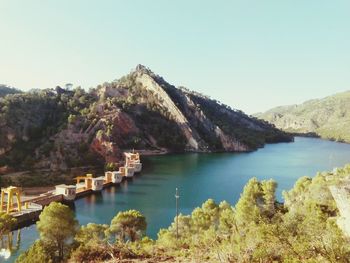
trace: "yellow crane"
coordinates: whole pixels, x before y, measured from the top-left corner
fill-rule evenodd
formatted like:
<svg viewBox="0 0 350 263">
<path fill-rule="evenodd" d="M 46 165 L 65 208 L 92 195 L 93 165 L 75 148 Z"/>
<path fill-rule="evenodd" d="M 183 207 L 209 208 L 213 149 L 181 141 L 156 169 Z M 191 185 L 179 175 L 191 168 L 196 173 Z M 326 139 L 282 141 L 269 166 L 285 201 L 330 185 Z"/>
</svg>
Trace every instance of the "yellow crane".
<svg viewBox="0 0 350 263">
<path fill-rule="evenodd" d="M 75 178 L 77 181 L 77 187 L 81 181 L 84 181 L 85 183 L 85 189 L 88 190 L 86 189 L 91 189 L 92 187 L 92 182 L 93 178 L 92 174 L 88 174 L 85 176 L 79 176 Z"/>
<path fill-rule="evenodd" d="M 16 211 L 21 211 L 21 190 L 19 187 L 11 186 L 6 188 L 1 189 L 1 204 L 0 209 L 1 213 L 4 209 L 5 197 L 6 194 L 7 196 L 7 200 L 6 213 L 8 213 L 8 214 L 13 211 L 18 210 Z M 13 197 L 15 196 L 16 197 L 17 205 L 16 209 L 15 209 L 13 201 Z"/>
</svg>

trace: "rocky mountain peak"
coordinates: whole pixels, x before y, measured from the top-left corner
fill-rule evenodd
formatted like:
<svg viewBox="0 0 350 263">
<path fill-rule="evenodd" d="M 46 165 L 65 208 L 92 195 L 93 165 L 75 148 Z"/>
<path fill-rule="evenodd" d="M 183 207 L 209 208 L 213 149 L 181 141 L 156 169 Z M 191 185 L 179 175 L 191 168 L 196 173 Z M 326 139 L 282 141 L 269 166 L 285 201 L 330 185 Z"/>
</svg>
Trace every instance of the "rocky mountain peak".
<svg viewBox="0 0 350 263">
<path fill-rule="evenodd" d="M 152 76 L 155 75 L 151 69 L 141 64 L 138 64 L 135 69 L 134 72 L 138 73 L 147 74 Z"/>
<path fill-rule="evenodd" d="M 78 167 L 90 165 L 103 165 L 103 162 L 118 162 L 122 152 L 129 149 L 160 152 L 175 152 L 194 151 L 199 152 L 222 151 L 248 151 L 256 149 L 269 142 L 292 141 L 291 137 L 268 124 L 246 115 L 207 97 L 193 92 L 186 92 L 170 84 L 143 65 L 138 65 L 131 73 L 113 82 L 100 84 L 95 90 L 87 92 L 78 88 L 68 92 L 58 89 L 54 92 L 42 91 L 35 93 L 26 92 L 16 96 L 10 95 L 0 101 L 0 162 L 0 166 L 14 167 L 19 170 L 36 168 L 53 169 L 63 167 Z M 55 163 L 55 168 L 50 164 Z"/>
</svg>

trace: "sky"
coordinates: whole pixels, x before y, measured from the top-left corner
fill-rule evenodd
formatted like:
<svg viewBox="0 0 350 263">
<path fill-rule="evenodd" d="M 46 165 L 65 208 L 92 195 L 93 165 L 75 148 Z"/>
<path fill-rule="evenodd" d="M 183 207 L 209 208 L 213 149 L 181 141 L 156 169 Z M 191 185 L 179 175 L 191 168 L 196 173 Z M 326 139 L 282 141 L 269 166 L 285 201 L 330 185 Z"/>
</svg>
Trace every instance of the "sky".
<svg viewBox="0 0 350 263">
<path fill-rule="evenodd" d="M 346 0 L 243 0 L 239 1 L 155 0 L 150 1 L 134 0 L 127 1 L 51 0 L 0 0 L 0 82 L 25 90 L 36 88 L 50 88 L 68 83 L 87 88 L 119 78 L 128 73 L 139 64 L 143 64 L 172 84 L 185 87 L 203 93 L 250 114 L 267 110 L 275 106 L 299 103 L 310 99 L 322 97 L 350 89 L 350 1 Z"/>
</svg>

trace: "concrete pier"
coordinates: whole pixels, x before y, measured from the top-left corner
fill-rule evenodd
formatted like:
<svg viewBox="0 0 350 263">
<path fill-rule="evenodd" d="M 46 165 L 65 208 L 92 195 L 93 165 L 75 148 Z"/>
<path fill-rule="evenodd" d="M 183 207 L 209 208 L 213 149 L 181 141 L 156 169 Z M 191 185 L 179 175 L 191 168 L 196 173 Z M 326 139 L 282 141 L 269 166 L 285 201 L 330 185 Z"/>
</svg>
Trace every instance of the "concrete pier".
<svg viewBox="0 0 350 263">
<path fill-rule="evenodd" d="M 75 185 L 67 185 L 63 184 L 55 186 L 55 190 L 49 191 L 38 196 L 32 197 L 24 196 L 24 201 L 21 201 L 21 188 L 15 187 L 10 187 L 2 189 L 2 204 L 1 209 L 5 210 L 4 202 L 7 201 L 6 212 L 18 220 L 14 229 L 18 229 L 24 225 L 33 223 L 38 220 L 40 214 L 45 206 L 49 205 L 52 202 L 59 202 L 72 201 L 95 192 L 98 192 L 107 187 L 120 183 L 123 179 L 132 178 L 135 172 L 140 172 L 142 168 L 142 164 L 140 161 L 140 157 L 138 153 L 125 153 L 126 160 L 124 166 L 120 167 L 118 171 L 107 171 L 104 176 L 95 177 L 91 174 L 87 174 L 86 176 L 78 176 L 76 179 L 77 181 Z M 12 198 L 14 192 L 17 198 L 17 203 L 12 205 Z M 9 196 L 6 201 L 5 194 Z"/>
</svg>

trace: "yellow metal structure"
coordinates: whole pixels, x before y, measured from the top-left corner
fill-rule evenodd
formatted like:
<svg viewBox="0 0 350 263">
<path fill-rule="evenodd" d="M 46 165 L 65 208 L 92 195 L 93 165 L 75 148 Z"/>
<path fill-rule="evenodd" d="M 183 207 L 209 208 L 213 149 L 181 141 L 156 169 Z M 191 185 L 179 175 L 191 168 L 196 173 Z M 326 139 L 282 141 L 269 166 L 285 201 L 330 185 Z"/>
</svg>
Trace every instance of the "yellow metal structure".
<svg viewBox="0 0 350 263">
<path fill-rule="evenodd" d="M 140 157 L 139 153 L 131 152 L 133 153 L 126 153 L 125 156 L 126 154 L 126 159 L 128 159 L 132 162 L 138 162 L 140 161 Z"/>
<path fill-rule="evenodd" d="M 91 189 L 92 187 L 92 178 L 93 178 L 92 174 L 88 174 L 85 176 L 79 176 L 75 178 L 77 180 L 77 184 L 78 184 L 82 181 L 85 181 L 86 189 Z"/>
<path fill-rule="evenodd" d="M 113 173 L 109 171 L 105 173 L 105 183 L 109 183 L 113 181 L 112 180 Z"/>
<path fill-rule="evenodd" d="M 16 211 L 21 211 L 21 189 L 17 187 L 11 186 L 1 190 L 1 204 L 0 209 L 1 213 L 4 209 L 5 197 L 6 194 L 7 196 L 7 200 L 6 213 L 8 213 L 8 214 L 13 211 L 18 210 Z M 13 203 L 13 199 L 14 195 L 16 197 L 17 205 L 16 210 Z"/>
<path fill-rule="evenodd" d="M 124 167 L 119 167 L 119 172 L 120 172 L 122 176 L 126 176 L 126 170 L 127 168 L 123 166 Z"/>
</svg>

